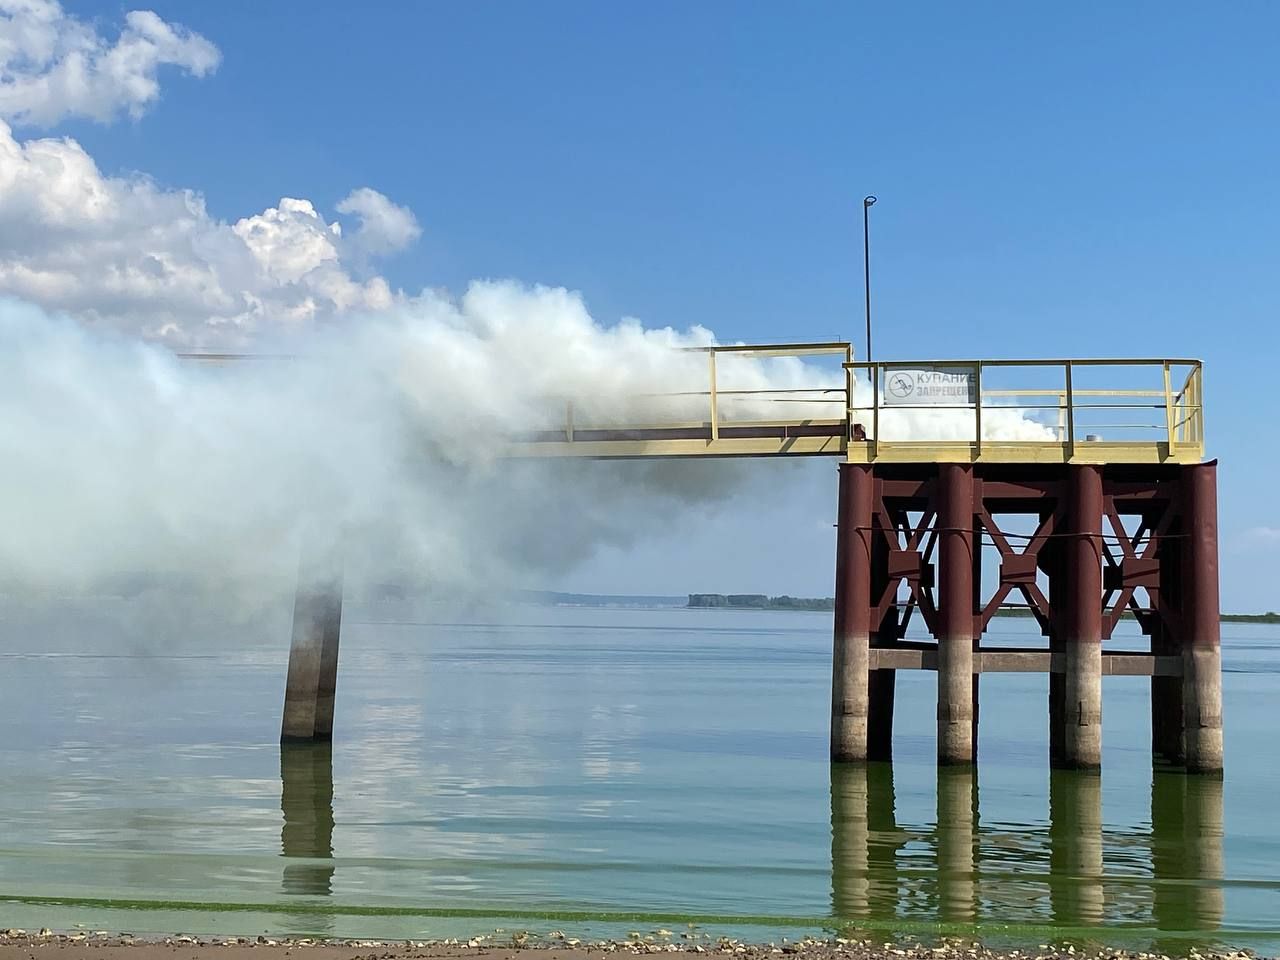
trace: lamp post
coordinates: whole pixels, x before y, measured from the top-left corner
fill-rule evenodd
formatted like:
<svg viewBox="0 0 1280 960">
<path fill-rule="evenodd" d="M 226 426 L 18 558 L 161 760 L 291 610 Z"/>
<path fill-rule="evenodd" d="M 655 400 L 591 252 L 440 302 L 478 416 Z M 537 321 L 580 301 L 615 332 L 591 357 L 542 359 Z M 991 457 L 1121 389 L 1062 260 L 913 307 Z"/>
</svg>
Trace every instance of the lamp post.
<svg viewBox="0 0 1280 960">
<path fill-rule="evenodd" d="M 865 361 L 870 363 L 872 359 L 871 295 L 870 276 L 869 231 L 869 208 L 877 202 L 877 198 L 873 195 L 869 195 L 863 198 L 864 222 L 864 272 L 865 294 L 866 338 L 866 348 Z M 868 377 L 872 379 L 874 388 L 874 375 L 872 369 L 868 366 Z"/>
</svg>

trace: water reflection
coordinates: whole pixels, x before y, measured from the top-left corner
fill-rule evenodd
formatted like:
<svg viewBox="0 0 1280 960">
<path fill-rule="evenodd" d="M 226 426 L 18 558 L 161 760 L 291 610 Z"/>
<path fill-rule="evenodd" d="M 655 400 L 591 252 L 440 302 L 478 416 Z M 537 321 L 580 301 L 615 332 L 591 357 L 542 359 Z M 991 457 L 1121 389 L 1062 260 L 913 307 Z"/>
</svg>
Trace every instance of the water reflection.
<svg viewBox="0 0 1280 960">
<path fill-rule="evenodd" d="M 832 910 L 835 916 L 862 919 L 872 916 L 892 915 L 897 905 L 900 890 L 894 864 L 899 850 L 910 837 L 896 825 L 893 767 L 888 762 L 864 765 L 833 765 L 831 771 L 832 858 L 833 866 Z"/>
<path fill-rule="evenodd" d="M 975 872 L 978 800 L 976 777 L 972 767 L 940 767 L 937 772 L 937 806 L 936 847 L 938 882 L 939 914 L 944 921 L 970 922 L 976 919 L 976 904 L 977 886 Z"/>
<path fill-rule="evenodd" d="M 980 821 L 977 780 L 971 768 L 938 768 L 935 822 L 913 826 L 900 823 L 891 765 L 835 765 L 831 768 L 832 912 L 842 920 L 944 921 L 957 923 L 1044 924 L 1074 928 L 1114 924 L 1178 935 L 1181 943 L 1207 940 L 1223 923 L 1223 781 L 1156 771 L 1151 791 L 1151 828 L 1103 829 L 1101 777 L 1093 773 L 1051 771 L 1046 821 L 1022 826 Z"/>
<path fill-rule="evenodd" d="M 1050 902 L 1054 923 L 1065 926 L 1100 923 L 1104 915 L 1102 809 L 1101 776 L 1094 772 L 1051 770 L 1049 792 L 1049 856 Z"/>
<path fill-rule="evenodd" d="M 281 836 L 282 856 L 312 862 L 289 863 L 284 867 L 282 889 L 285 894 L 323 896 L 331 895 L 334 875 L 332 837 L 334 828 L 333 795 L 332 745 L 327 743 L 293 743 L 281 745 L 281 806 L 283 817 Z"/>
<path fill-rule="evenodd" d="M 1222 881 L 1224 874 L 1223 845 L 1223 785 L 1221 780 L 1210 777 L 1187 777 L 1174 773 L 1157 771 L 1152 778 L 1152 853 L 1154 880 L 1154 913 L 1157 926 L 1163 931 L 1200 932 L 1216 930 L 1221 923 L 1224 909 Z"/>
</svg>

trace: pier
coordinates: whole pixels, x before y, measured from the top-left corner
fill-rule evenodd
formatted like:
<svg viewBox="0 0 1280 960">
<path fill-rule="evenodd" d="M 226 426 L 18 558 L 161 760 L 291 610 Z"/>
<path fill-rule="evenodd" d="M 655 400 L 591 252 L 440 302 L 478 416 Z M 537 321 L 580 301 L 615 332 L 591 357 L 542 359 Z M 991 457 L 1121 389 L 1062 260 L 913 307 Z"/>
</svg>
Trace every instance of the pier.
<svg viewBox="0 0 1280 960">
<path fill-rule="evenodd" d="M 667 413 L 639 423 L 593 422 L 568 402 L 561 422 L 519 435 L 508 444 L 507 456 L 612 459 L 821 456 L 839 461 L 830 748 L 833 763 L 891 761 L 897 670 L 936 671 L 938 764 L 962 768 L 977 761 L 982 674 L 1031 671 L 1048 675 L 1049 762 L 1055 768 L 1097 770 L 1102 760 L 1103 676 L 1118 675 L 1149 678 L 1154 762 L 1198 774 L 1220 774 L 1223 766 L 1217 527 L 1216 462 L 1205 462 L 1201 363 L 1184 359 L 972 360 L 855 362 L 848 343 L 707 347 L 705 388 L 668 397 Z M 341 577 L 330 572 L 300 578 L 282 731 L 285 742 L 331 739 L 341 616 Z M 821 381 L 779 390 L 733 386 L 734 364 L 804 357 Z M 990 646 L 983 641 L 994 616 L 1013 607 L 1035 623 L 1046 643 L 1037 649 Z M 1122 617 L 1133 617 L 1150 644 L 1147 649 L 1114 649 L 1109 641 Z"/>
</svg>

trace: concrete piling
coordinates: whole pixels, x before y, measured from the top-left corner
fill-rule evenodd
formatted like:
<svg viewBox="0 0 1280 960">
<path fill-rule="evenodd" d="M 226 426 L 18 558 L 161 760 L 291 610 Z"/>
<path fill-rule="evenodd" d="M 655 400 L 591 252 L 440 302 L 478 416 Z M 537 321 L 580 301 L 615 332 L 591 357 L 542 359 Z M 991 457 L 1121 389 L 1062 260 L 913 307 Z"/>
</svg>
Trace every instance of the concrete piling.
<svg viewBox="0 0 1280 960">
<path fill-rule="evenodd" d="M 972 588 L 972 608 L 975 612 L 982 609 L 982 540 L 983 532 L 981 523 L 975 519 L 973 523 L 971 584 Z M 972 674 L 971 687 L 971 701 L 972 705 L 971 726 L 972 762 L 977 763 L 979 747 L 980 703 L 980 671 L 974 670 Z M 972 646 L 975 658 L 979 656 L 981 630 L 974 626 Z"/>
<path fill-rule="evenodd" d="M 1062 766 L 1073 769 L 1098 769 L 1101 764 L 1102 736 L 1102 667 L 1101 646 L 1102 624 L 1102 550 L 1103 488 L 1101 468 L 1089 465 L 1069 467 L 1068 502 L 1069 525 L 1066 618 L 1066 635 L 1063 649 L 1065 664 L 1063 691 L 1065 709 Z"/>
<path fill-rule="evenodd" d="M 832 762 L 864 762 L 868 755 L 868 730 L 870 654 L 871 523 L 874 482 L 870 466 L 842 464 L 839 470 L 839 499 L 837 533 L 836 586 L 833 658 L 830 753 Z"/>
<path fill-rule="evenodd" d="M 938 477 L 938 515 L 940 555 L 938 670 L 937 735 L 938 760 L 940 764 L 970 764 L 973 760 L 973 659 L 974 621 L 972 577 L 975 546 L 973 532 L 973 469 L 965 464 L 941 464 Z"/>
<path fill-rule="evenodd" d="M 1059 539 L 1046 544 L 1041 552 L 1040 563 L 1047 579 L 1050 614 L 1048 630 L 1048 642 L 1052 660 L 1064 656 L 1066 626 L 1062 612 L 1066 593 L 1063 540 Z M 1065 674 L 1051 668 L 1048 674 L 1049 759 L 1051 768 L 1062 767 L 1065 751 Z"/>
<path fill-rule="evenodd" d="M 1223 768 L 1223 748 L 1216 478 L 1217 464 L 1212 462 L 1184 468 L 1183 511 L 1184 629 L 1183 638 L 1183 746 L 1187 773 L 1220 774 Z"/>
<path fill-rule="evenodd" d="M 342 609 L 342 577 L 335 569 L 337 564 L 306 561 L 300 571 L 295 600 L 292 635 L 281 732 L 281 743 L 332 740 L 332 735 Z"/>
<path fill-rule="evenodd" d="M 332 741 L 341 623 L 342 602 L 341 583 L 330 586 L 322 616 L 322 643 L 317 687 L 314 736 L 316 740 Z"/>
</svg>

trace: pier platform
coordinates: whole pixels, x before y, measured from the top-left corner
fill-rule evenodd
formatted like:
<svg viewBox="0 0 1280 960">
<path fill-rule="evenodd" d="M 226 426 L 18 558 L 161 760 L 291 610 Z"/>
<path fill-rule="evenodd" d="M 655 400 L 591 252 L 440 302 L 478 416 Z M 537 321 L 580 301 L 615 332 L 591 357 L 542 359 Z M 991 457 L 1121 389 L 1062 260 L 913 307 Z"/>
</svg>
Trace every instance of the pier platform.
<svg viewBox="0 0 1280 960">
<path fill-rule="evenodd" d="M 1047 672 L 1051 765 L 1089 770 L 1101 765 L 1102 676 L 1120 675 L 1150 678 L 1153 759 L 1188 772 L 1218 775 L 1223 765 L 1216 484 L 1217 462 L 1205 462 L 1202 365 L 1191 359 L 1127 359 L 855 361 L 848 342 L 707 347 L 678 353 L 680 369 L 701 371 L 687 389 L 635 398 L 621 410 L 582 398 L 548 399 L 545 409 L 530 412 L 535 424 L 501 441 L 508 457 L 617 459 L 826 456 L 839 462 L 839 480 L 830 755 L 836 763 L 890 760 L 897 670 L 925 670 L 937 673 L 938 761 L 947 767 L 975 762 L 981 674 L 996 672 Z M 330 737 L 341 599 L 300 594 L 284 726 L 286 740 Z M 993 616 L 1018 605 L 1046 639 L 1042 648 L 992 648 L 982 642 Z M 1122 617 L 1133 617 L 1150 645 L 1145 649 L 1111 649 L 1109 640 Z"/>
</svg>

